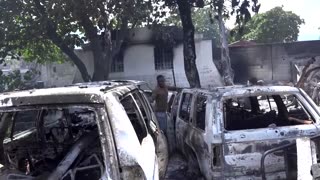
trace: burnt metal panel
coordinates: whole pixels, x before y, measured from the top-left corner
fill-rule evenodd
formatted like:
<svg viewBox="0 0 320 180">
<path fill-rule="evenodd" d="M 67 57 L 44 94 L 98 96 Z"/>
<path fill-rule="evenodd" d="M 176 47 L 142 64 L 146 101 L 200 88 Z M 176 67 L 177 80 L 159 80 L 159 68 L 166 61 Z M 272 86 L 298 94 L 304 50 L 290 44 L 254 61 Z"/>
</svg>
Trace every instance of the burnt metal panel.
<svg viewBox="0 0 320 180">
<path fill-rule="evenodd" d="M 24 106 L 33 105 L 44 104 L 42 105 L 51 104 L 70 104 L 74 103 L 78 104 L 87 103 L 103 103 L 103 99 L 98 95 L 94 94 L 77 94 L 63 95 L 55 94 L 57 95 L 53 95 L 33 96 L 11 97 L 3 97 L 2 100 L 0 96 L 0 107 L 11 107 Z"/>
<path fill-rule="evenodd" d="M 263 156 L 264 152 L 276 147 L 289 144 L 299 137 L 310 137 L 319 133 L 319 113 L 315 106 L 310 103 L 301 93 L 297 88 L 286 86 L 231 86 L 229 87 L 214 88 L 208 91 L 199 89 L 183 90 L 183 92 L 187 92 L 195 94 L 200 91 L 203 91 L 211 94 L 213 98 L 209 103 L 214 103 L 211 108 L 211 112 L 206 114 L 206 118 L 211 119 L 206 124 L 206 129 L 205 133 L 192 127 L 192 122 L 186 122 L 178 118 L 176 123 L 177 131 L 176 133 L 178 149 L 182 151 L 188 159 L 197 160 L 204 176 L 208 179 L 214 178 L 223 179 L 262 179 L 262 174 L 260 161 Z M 315 123 L 310 125 L 296 125 L 255 129 L 246 129 L 234 131 L 228 131 L 224 129 L 224 117 L 225 115 L 223 103 L 225 99 L 237 97 L 244 97 L 266 95 L 273 95 L 276 94 L 293 94 L 298 97 L 301 102 L 315 120 Z M 268 155 L 265 160 L 266 174 L 269 179 L 285 179 L 292 176 L 292 169 L 296 162 L 294 157 L 290 153 L 296 150 L 277 152 Z M 215 158 L 216 154 L 220 155 L 221 167 L 218 172 L 214 165 L 218 165 L 219 158 Z"/>
</svg>

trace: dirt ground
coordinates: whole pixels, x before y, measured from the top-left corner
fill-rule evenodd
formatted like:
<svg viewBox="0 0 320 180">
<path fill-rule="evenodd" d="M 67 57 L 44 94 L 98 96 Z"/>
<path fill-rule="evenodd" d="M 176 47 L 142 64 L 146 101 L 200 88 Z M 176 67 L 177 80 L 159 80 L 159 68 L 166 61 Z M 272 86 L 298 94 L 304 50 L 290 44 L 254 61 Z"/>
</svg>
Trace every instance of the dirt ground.
<svg viewBox="0 0 320 180">
<path fill-rule="evenodd" d="M 172 155 L 171 156 L 168 165 L 166 175 L 164 180 L 194 180 L 199 178 L 195 177 L 189 173 L 188 172 L 188 166 L 186 161 L 180 154 L 176 153 Z"/>
<path fill-rule="evenodd" d="M 187 171 L 188 167 L 186 162 L 182 157 L 182 156 L 178 154 L 174 154 L 170 157 L 169 161 L 165 178 L 165 180 L 174 180 L 187 179 Z"/>
</svg>

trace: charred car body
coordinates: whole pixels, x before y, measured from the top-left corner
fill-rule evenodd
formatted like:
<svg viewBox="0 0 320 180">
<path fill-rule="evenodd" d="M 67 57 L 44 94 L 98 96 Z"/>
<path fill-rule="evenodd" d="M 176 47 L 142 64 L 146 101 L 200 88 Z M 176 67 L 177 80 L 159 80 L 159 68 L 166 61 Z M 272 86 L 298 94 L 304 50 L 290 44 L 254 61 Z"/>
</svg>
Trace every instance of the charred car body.
<svg viewBox="0 0 320 180">
<path fill-rule="evenodd" d="M 172 108 L 171 117 L 171 121 L 175 122 L 176 142 L 177 149 L 183 153 L 188 160 L 191 170 L 198 170 L 207 179 L 266 179 L 297 179 L 297 148 L 294 146 L 289 148 L 268 152 L 274 149 L 296 141 L 296 139 L 304 137 L 312 137 L 319 133 L 319 112 L 313 101 L 301 90 L 293 87 L 279 86 L 255 86 L 251 87 L 239 86 L 216 88 L 211 90 L 193 89 L 185 89 L 177 95 Z M 310 173 L 311 165 L 307 167 L 307 174 Z M 315 144 L 313 143 L 314 152 L 317 152 Z"/>
<path fill-rule="evenodd" d="M 159 179 L 159 175 L 164 176 L 168 160 L 168 153 L 166 137 L 158 130 L 158 123 L 152 111 L 150 104 L 142 91 L 133 82 L 109 82 L 78 84 L 68 87 L 14 92 L 0 95 L 0 140 L 2 144 L 0 148 L 0 162 L 3 166 L 0 170 L 0 179 L 59 179 L 63 180 L 92 179 Z"/>
</svg>

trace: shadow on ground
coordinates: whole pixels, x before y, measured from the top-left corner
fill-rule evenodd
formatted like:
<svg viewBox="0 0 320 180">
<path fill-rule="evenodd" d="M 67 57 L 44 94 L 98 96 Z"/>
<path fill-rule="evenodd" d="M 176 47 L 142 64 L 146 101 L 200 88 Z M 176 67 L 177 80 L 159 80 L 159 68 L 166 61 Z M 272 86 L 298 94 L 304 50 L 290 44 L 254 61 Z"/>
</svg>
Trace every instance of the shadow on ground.
<svg viewBox="0 0 320 180">
<path fill-rule="evenodd" d="M 167 172 L 165 178 L 165 180 L 194 180 L 198 178 L 188 173 L 188 166 L 186 161 L 180 154 L 174 153 L 170 158 L 169 163 L 167 168 Z"/>
</svg>

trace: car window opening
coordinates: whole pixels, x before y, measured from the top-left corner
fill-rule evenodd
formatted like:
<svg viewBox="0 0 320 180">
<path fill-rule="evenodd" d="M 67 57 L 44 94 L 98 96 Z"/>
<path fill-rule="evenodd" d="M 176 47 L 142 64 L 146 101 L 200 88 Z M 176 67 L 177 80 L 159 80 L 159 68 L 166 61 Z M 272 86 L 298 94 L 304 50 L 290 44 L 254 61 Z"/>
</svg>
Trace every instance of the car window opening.
<svg viewBox="0 0 320 180">
<path fill-rule="evenodd" d="M 53 175 L 56 169 L 60 164 L 76 154 L 74 161 L 70 162 L 70 166 L 62 175 L 59 179 L 69 179 L 72 177 L 89 177 L 93 180 L 101 178 L 104 168 L 103 158 L 97 125 L 97 117 L 95 112 L 92 108 L 68 106 L 64 108 L 51 108 L 39 110 L 24 110 L 4 112 L 1 118 L 1 130 L 0 134 L 4 134 L 1 138 L 2 145 L 0 149 L 1 157 L 0 162 L 16 172 L 11 174 L 11 178 L 25 176 L 30 176 L 42 179 L 46 179 Z M 74 151 L 75 148 L 79 148 L 80 152 Z"/>
<path fill-rule="evenodd" d="M 142 142 L 142 140 L 147 136 L 148 132 L 145 125 L 143 115 L 139 109 L 138 105 L 135 101 L 131 95 L 130 95 L 128 96 L 127 96 L 121 100 L 121 103 L 125 110 L 127 114 L 134 129 L 138 139 L 141 144 Z"/>
<path fill-rule="evenodd" d="M 295 95 L 290 94 L 288 95 L 264 95 L 260 96 L 240 97 L 228 99 L 224 101 L 225 123 L 225 130 L 235 130 L 252 129 L 272 127 L 285 126 L 305 124 L 312 124 L 314 120 L 308 111 L 307 112 L 303 105 Z"/>
<path fill-rule="evenodd" d="M 195 103 L 196 107 L 196 127 L 202 130 L 205 130 L 205 119 L 206 113 L 207 97 L 203 94 L 199 94 L 198 96 L 197 94 L 196 105 Z"/>
<path fill-rule="evenodd" d="M 192 105 L 192 99 L 193 95 L 189 93 L 184 93 L 182 96 L 182 100 L 181 104 L 180 109 L 179 117 L 186 122 L 189 122 L 190 118 L 191 109 Z"/>
<path fill-rule="evenodd" d="M 147 108 L 147 103 L 146 105 L 147 100 L 142 96 L 138 94 L 140 93 L 135 92 L 137 93 L 133 93 L 133 98 L 134 96 L 135 101 L 137 104 L 142 116 L 148 130 L 148 132 L 152 132 L 151 135 L 155 143 L 157 140 L 158 139 L 154 136 L 154 132 L 158 131 L 157 130 L 157 126 L 155 122 L 152 118 L 151 114 L 150 109 Z"/>
</svg>

